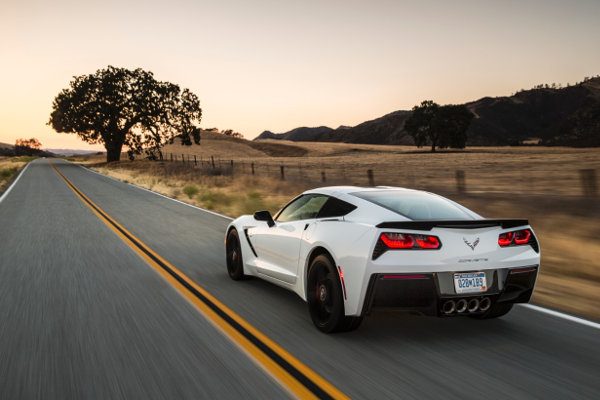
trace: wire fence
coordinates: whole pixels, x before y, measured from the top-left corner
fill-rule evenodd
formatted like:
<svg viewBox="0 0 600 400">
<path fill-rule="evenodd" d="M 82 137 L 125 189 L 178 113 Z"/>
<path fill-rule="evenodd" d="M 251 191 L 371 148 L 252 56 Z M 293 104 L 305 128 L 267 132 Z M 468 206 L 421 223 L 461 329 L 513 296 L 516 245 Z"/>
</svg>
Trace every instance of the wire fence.
<svg viewBox="0 0 600 400">
<path fill-rule="evenodd" d="M 206 157 L 190 154 L 164 153 L 161 161 L 187 167 L 205 175 L 216 176 L 220 175 L 229 176 L 267 177 L 284 181 L 298 182 L 323 186 L 340 185 L 375 186 L 397 186 L 459 194 L 478 193 L 498 193 L 535 194 L 569 196 L 598 197 L 598 171 L 592 168 L 580 169 L 558 167 L 554 169 L 530 167 L 526 169 L 508 168 L 501 170 L 485 167 L 467 170 L 458 168 L 431 169 L 426 166 L 409 168 L 401 162 L 392 163 L 386 162 L 367 164 L 355 162 L 351 159 L 343 162 L 326 160 L 319 158 L 305 158 L 296 162 L 277 160 L 224 159 L 211 156 Z"/>
</svg>

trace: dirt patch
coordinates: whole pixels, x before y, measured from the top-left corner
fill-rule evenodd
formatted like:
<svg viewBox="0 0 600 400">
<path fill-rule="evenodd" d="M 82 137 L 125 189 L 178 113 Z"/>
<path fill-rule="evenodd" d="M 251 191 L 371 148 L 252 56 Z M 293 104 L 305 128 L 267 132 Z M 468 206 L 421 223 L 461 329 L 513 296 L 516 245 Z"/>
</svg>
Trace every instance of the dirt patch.
<svg viewBox="0 0 600 400">
<path fill-rule="evenodd" d="M 285 144 L 276 143 L 254 142 L 249 142 L 248 145 L 254 149 L 259 150 L 268 155 L 272 157 L 303 157 L 308 154 L 308 150 L 304 148 L 298 146 Z"/>
</svg>

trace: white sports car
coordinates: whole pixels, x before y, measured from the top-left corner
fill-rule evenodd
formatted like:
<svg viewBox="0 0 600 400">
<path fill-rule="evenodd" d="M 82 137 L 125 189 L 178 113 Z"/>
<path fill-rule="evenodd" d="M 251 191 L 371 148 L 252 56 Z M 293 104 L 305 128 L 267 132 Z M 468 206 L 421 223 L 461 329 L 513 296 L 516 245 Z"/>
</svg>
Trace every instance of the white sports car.
<svg viewBox="0 0 600 400">
<path fill-rule="evenodd" d="M 499 317 L 509 312 L 514 303 L 528 302 L 532 293 L 540 264 L 540 248 L 534 232 L 525 219 L 485 219 L 472 211 L 448 199 L 428 192 L 392 187 L 325 187 L 307 191 L 292 200 L 273 217 L 267 210 L 239 217 L 230 224 L 226 232 L 226 258 L 229 275 L 235 280 L 256 276 L 295 292 L 307 302 L 311 317 L 317 328 L 325 332 L 347 331 L 356 329 L 373 307 L 384 307 L 436 316 L 469 316 L 482 319 Z"/>
</svg>

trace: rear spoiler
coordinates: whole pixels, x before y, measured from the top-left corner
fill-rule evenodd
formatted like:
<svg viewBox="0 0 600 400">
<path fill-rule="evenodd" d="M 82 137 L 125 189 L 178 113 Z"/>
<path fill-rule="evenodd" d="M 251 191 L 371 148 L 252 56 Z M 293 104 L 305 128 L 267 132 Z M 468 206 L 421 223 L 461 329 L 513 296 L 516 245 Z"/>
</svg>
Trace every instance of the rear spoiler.
<svg viewBox="0 0 600 400">
<path fill-rule="evenodd" d="M 529 224 L 527 219 L 482 219 L 480 220 L 418 220 L 408 221 L 382 222 L 375 227 L 379 228 L 402 229 L 419 230 L 428 231 L 435 227 L 455 229 L 476 229 L 490 227 L 499 226 L 503 229 L 507 229 L 527 225 Z"/>
</svg>

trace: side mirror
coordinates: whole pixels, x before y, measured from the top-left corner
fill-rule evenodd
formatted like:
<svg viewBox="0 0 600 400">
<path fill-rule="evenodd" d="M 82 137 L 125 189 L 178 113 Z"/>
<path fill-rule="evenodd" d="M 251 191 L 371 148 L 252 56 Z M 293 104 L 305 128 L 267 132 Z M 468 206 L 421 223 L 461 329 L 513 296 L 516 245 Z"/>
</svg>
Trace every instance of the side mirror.
<svg viewBox="0 0 600 400">
<path fill-rule="evenodd" d="M 269 227 L 274 227 L 275 223 L 269 211 L 256 211 L 254 215 L 254 219 L 258 221 L 266 221 Z"/>
</svg>

